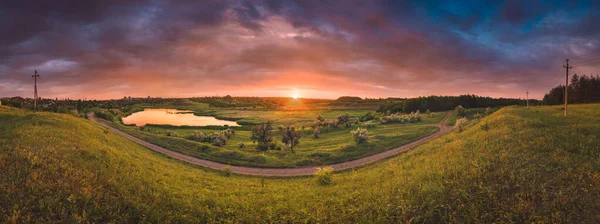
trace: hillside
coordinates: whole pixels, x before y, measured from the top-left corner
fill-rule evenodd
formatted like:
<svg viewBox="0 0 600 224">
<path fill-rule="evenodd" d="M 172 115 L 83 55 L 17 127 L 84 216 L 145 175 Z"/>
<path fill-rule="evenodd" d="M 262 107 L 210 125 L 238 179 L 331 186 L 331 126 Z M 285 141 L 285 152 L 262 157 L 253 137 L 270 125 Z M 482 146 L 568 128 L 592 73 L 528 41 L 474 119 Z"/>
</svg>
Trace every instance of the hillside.
<svg viewBox="0 0 600 224">
<path fill-rule="evenodd" d="M 226 222 L 359 222 L 363 223 L 416 222 L 559 222 L 600 223 L 600 105 L 570 105 L 570 117 L 564 118 L 559 107 L 513 107 L 503 108 L 462 132 L 453 132 L 386 161 L 355 170 L 334 174 L 332 186 L 321 186 L 311 177 L 284 179 L 263 179 L 258 177 L 232 176 L 178 162 L 146 149 L 84 119 L 52 113 L 32 113 L 0 106 L 0 222 L 116 222 L 181 222 L 185 223 Z"/>
</svg>

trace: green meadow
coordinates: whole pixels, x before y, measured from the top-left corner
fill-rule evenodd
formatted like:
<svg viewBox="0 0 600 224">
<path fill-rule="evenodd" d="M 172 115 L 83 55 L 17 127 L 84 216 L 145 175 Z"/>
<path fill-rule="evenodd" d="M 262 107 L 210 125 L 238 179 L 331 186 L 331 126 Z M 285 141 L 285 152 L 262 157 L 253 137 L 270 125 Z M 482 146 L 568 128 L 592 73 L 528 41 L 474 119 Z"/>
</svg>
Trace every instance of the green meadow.
<svg viewBox="0 0 600 224">
<path fill-rule="evenodd" d="M 332 164 L 356 159 L 391 149 L 408 143 L 439 131 L 437 125 L 446 116 L 447 112 L 432 113 L 431 116 L 423 113 L 421 122 L 400 124 L 380 124 L 376 119 L 365 122 L 358 122 L 359 117 L 370 112 L 380 117 L 371 110 L 363 110 L 355 108 L 335 109 L 325 107 L 299 110 L 227 109 L 206 107 L 197 103 L 191 103 L 187 106 L 165 105 L 154 105 L 154 107 L 169 106 L 181 109 L 193 110 L 195 114 L 204 115 L 211 115 L 216 117 L 237 120 L 243 126 L 232 128 L 236 131 L 223 146 L 215 146 L 210 143 L 199 142 L 187 139 L 196 132 L 200 131 L 208 133 L 221 131 L 216 127 L 179 127 L 167 125 L 147 125 L 143 128 L 132 125 L 124 125 L 119 119 L 129 114 L 120 114 L 113 119 L 106 122 L 110 125 L 146 141 L 172 150 L 199 158 L 234 165 L 257 167 L 297 167 Z M 273 140 L 277 146 L 274 150 L 261 151 L 256 148 L 258 144 L 250 140 L 252 126 L 265 121 L 273 121 Z M 329 120 L 335 120 L 338 115 L 347 114 L 357 122 L 348 127 L 341 125 L 337 127 L 320 128 L 319 138 L 313 138 L 313 130 L 312 125 L 319 114 Z M 281 134 L 277 126 L 294 126 L 300 130 L 301 137 L 293 152 L 284 149 L 285 145 L 281 141 Z M 370 138 L 368 142 L 360 144 L 356 144 L 350 132 L 359 128 L 367 128 Z M 147 105 L 138 105 L 138 110 Z"/>
<path fill-rule="evenodd" d="M 0 106 L 0 221 L 8 223 L 38 222 L 91 223 L 130 223 L 143 222 L 210 223 L 214 222 L 275 223 L 287 222 L 300 223 L 334 222 L 385 223 L 487 223 L 524 222 L 557 223 L 596 223 L 600 222 L 600 114 L 600 104 L 570 106 L 570 117 L 564 118 L 560 106 L 531 107 L 506 107 L 480 120 L 475 120 L 462 132 L 454 131 L 392 158 L 362 168 L 333 174 L 330 185 L 320 185 L 314 177 L 278 178 L 274 179 L 233 175 L 189 165 L 150 151 L 87 120 L 67 115 L 42 112 L 34 113 Z"/>
</svg>

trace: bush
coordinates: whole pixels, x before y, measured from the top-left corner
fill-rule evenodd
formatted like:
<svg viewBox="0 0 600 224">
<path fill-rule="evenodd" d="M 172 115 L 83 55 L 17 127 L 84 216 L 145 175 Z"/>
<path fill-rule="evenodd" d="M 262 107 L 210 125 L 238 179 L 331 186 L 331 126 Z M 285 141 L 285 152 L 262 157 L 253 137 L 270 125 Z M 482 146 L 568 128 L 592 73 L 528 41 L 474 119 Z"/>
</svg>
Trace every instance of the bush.
<svg viewBox="0 0 600 224">
<path fill-rule="evenodd" d="M 172 137 L 176 137 L 179 136 L 177 132 L 169 130 L 166 132 L 166 136 Z"/>
<path fill-rule="evenodd" d="M 406 123 L 413 123 L 422 121 L 419 110 L 415 112 L 411 112 L 410 114 L 403 114 L 397 113 L 382 117 L 380 120 L 381 125 L 382 124 L 399 123 L 403 124 Z"/>
<path fill-rule="evenodd" d="M 206 142 L 207 136 L 204 132 L 200 131 L 194 131 L 192 135 L 188 136 L 187 139 L 199 142 Z"/>
<path fill-rule="evenodd" d="M 222 134 L 228 139 L 231 137 L 229 136 L 235 135 L 235 130 L 234 130 L 230 128 L 226 128 L 226 129 L 222 131 Z"/>
<path fill-rule="evenodd" d="M 344 125 L 346 127 L 350 127 L 351 125 L 351 121 L 349 116 L 346 112 L 346 114 L 339 115 L 337 118 L 337 125 Z"/>
<path fill-rule="evenodd" d="M 462 105 L 458 105 L 455 109 L 455 110 L 457 113 L 459 117 L 463 117 L 467 116 L 467 111 Z"/>
<path fill-rule="evenodd" d="M 332 177 L 334 169 L 333 168 L 328 166 L 329 167 L 317 168 L 315 175 L 315 177 L 317 181 L 317 183 L 323 186 L 329 185 L 332 184 Z"/>
<path fill-rule="evenodd" d="M 260 143 L 257 145 L 257 149 L 260 151 L 267 151 L 269 148 L 269 144 L 266 144 Z"/>
<path fill-rule="evenodd" d="M 320 130 L 318 126 L 314 128 L 313 131 L 313 137 L 314 139 L 318 139 L 320 134 Z"/>
<path fill-rule="evenodd" d="M 229 139 L 231 135 L 235 135 L 235 131 L 229 128 L 219 132 L 213 132 L 208 134 L 201 131 L 196 131 L 191 135 L 186 138 L 192 140 L 194 141 L 210 143 L 216 146 L 222 146 L 226 144 L 227 139 Z"/>
<path fill-rule="evenodd" d="M 488 131 L 489 129 L 489 124 L 488 123 L 484 123 L 481 125 L 481 129 L 485 131 Z"/>
<path fill-rule="evenodd" d="M 245 144 L 242 142 L 239 143 L 239 148 L 241 149 L 245 147 Z"/>
<path fill-rule="evenodd" d="M 485 114 L 489 115 L 491 112 L 491 108 L 489 107 L 487 107 L 485 111 Z"/>
<path fill-rule="evenodd" d="M 455 124 L 455 128 L 457 128 L 459 132 L 461 132 L 465 129 L 464 128 L 468 121 L 467 118 L 463 117 L 459 119 L 458 119 Z"/>
<path fill-rule="evenodd" d="M 114 121 L 114 115 L 110 113 L 106 113 L 99 111 L 95 111 L 94 113 L 96 117 L 106 120 L 110 121 Z"/>
<path fill-rule="evenodd" d="M 359 127 L 355 131 L 351 131 L 351 133 L 353 136 L 357 144 L 360 144 L 368 141 L 370 137 L 369 136 L 367 130 L 368 129 L 363 129 Z"/>
<path fill-rule="evenodd" d="M 229 166 L 225 166 L 222 170 L 222 174 L 227 177 L 231 176 L 232 170 L 231 172 L 231 167 Z"/>
<path fill-rule="evenodd" d="M 374 128 L 376 127 L 375 123 L 371 122 L 366 122 L 362 124 L 362 128 L 363 127 L 368 129 L 369 128 Z"/>
<path fill-rule="evenodd" d="M 365 114 L 360 117 L 359 120 L 360 122 L 364 122 L 369 121 L 375 119 L 375 115 L 374 117 L 373 113 L 369 112 Z"/>
<path fill-rule="evenodd" d="M 222 146 L 226 144 L 226 141 L 227 137 L 225 137 L 225 135 L 221 133 L 213 132 L 211 136 L 212 140 L 211 143 L 215 146 Z"/>
</svg>

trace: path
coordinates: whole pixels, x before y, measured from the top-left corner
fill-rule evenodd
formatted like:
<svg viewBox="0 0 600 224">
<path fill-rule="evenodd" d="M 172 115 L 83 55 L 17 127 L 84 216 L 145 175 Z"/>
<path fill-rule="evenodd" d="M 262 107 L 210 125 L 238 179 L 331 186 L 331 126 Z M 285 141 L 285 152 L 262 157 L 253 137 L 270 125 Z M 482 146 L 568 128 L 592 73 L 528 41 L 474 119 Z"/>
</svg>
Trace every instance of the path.
<svg viewBox="0 0 600 224">
<path fill-rule="evenodd" d="M 319 166 L 294 168 L 261 168 L 237 166 L 229 166 L 232 172 L 238 174 L 257 176 L 282 177 L 314 175 L 316 168 L 330 166 L 336 171 L 354 168 L 378 161 L 395 155 L 401 152 L 422 144 L 428 141 L 452 130 L 453 126 L 446 126 L 445 122 L 452 113 L 448 113 L 442 121 L 437 125 L 440 129 L 440 131 L 407 144 L 383 152 L 358 159 L 335 164 Z M 94 122 L 139 144 L 173 158 L 181 160 L 192 164 L 201 166 L 216 170 L 221 170 L 229 165 L 197 158 L 170 150 L 142 140 L 110 126 L 94 117 L 93 112 L 87 115 Z"/>
</svg>

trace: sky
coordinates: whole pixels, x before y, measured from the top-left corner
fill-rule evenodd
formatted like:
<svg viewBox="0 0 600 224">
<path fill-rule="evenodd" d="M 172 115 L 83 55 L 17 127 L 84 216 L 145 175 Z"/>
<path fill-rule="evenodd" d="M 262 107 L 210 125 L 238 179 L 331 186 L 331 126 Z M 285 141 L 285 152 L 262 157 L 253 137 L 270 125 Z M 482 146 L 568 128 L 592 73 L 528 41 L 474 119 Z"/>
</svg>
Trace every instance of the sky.
<svg viewBox="0 0 600 224">
<path fill-rule="evenodd" d="M 372 98 L 472 94 L 496 97 L 525 98 L 528 90 L 530 98 L 541 98 L 553 87 L 564 83 L 564 59 L 571 58 L 572 74 L 600 74 L 600 1 L 474 1 L 306 0 L 224 0 L 220 1 L 106 0 L 75 1 L 71 0 L 37 1 L 26 0 L 0 1 L 0 96 L 33 97 L 33 71 L 39 71 L 38 93 L 45 98 L 98 99 L 133 97 L 187 97 L 223 95 L 242 96 L 297 96 L 311 98 L 335 98 L 346 95 Z"/>
</svg>

